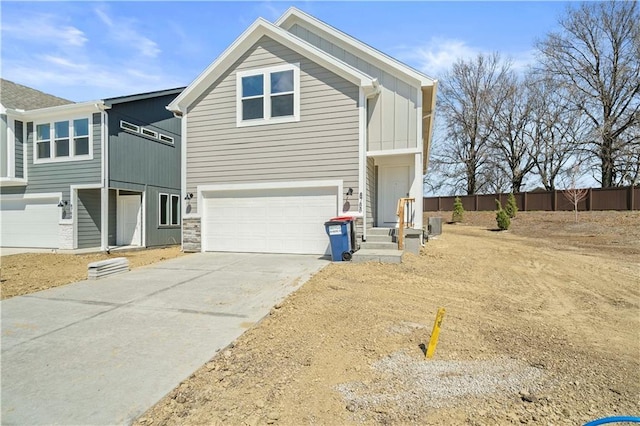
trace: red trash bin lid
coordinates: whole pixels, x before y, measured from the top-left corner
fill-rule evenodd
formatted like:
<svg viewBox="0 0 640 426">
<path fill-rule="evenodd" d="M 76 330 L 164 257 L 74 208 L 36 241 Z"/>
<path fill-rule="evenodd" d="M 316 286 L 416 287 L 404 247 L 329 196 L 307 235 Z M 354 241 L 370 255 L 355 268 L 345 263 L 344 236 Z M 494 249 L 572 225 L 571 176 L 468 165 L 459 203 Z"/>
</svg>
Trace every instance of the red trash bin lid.
<svg viewBox="0 0 640 426">
<path fill-rule="evenodd" d="M 340 216 L 329 219 L 332 221 L 351 221 L 355 219 L 351 216 Z"/>
</svg>

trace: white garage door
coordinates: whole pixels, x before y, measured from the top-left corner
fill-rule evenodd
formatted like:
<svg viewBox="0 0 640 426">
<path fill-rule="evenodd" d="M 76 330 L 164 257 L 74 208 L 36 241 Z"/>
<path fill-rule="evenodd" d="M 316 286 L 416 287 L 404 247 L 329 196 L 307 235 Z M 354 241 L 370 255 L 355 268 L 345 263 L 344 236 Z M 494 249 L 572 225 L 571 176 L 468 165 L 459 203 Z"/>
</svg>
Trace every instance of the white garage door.
<svg viewBox="0 0 640 426">
<path fill-rule="evenodd" d="M 59 232 L 58 227 L 60 210 L 57 206 L 58 199 L 46 198 L 32 199 L 0 200 L 0 245 L 4 247 L 59 248 Z"/>
<path fill-rule="evenodd" d="M 337 214 L 337 187 L 326 188 L 300 188 L 223 191 L 204 193 L 202 240 L 204 251 L 312 254 L 329 254 L 329 240 L 324 227 L 324 222 Z"/>
</svg>

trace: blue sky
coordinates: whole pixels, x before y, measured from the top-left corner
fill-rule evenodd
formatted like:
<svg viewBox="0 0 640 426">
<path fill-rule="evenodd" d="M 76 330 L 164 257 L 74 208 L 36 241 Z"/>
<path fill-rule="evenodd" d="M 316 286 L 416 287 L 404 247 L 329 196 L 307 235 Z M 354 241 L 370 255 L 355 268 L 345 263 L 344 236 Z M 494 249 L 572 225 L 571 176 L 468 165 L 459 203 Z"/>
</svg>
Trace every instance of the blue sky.
<svg viewBox="0 0 640 426">
<path fill-rule="evenodd" d="M 259 16 L 274 22 L 289 6 L 295 6 L 337 28 L 433 77 L 439 78 L 457 58 L 470 58 L 481 52 L 497 51 L 512 58 L 516 68 L 523 68 L 534 59 L 533 42 L 557 27 L 558 18 L 568 5 L 564 2 L 298 2 L 271 1 L 267 2 L 119 2 L 21 2 L 1 1 L 1 74 L 3 78 L 74 101 L 83 101 L 189 85 L 196 77 Z"/>
</svg>

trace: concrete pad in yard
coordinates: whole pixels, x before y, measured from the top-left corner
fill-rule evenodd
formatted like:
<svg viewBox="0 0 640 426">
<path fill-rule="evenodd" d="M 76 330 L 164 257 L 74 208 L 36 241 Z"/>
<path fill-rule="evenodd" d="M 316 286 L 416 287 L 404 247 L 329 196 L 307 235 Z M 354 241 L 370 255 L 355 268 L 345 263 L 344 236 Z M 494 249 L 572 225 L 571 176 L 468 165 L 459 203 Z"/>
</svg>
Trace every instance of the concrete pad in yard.
<svg viewBox="0 0 640 426">
<path fill-rule="evenodd" d="M 86 281 L 34 294 L 2 301 L 2 424 L 128 424 L 170 391 L 216 353 L 244 332 L 247 326 L 267 314 L 270 308 L 329 262 L 312 256 L 207 253 L 186 256 L 97 281 Z"/>
</svg>

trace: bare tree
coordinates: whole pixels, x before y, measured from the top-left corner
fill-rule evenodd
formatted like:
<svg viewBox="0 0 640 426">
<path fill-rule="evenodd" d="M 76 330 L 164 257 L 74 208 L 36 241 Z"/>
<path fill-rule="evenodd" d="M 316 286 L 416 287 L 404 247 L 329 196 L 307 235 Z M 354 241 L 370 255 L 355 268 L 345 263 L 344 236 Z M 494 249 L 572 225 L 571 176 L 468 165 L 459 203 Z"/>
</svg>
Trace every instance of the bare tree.
<svg viewBox="0 0 640 426">
<path fill-rule="evenodd" d="M 607 2 L 586 2 L 576 9 L 569 9 L 565 18 L 560 21 L 561 32 L 552 33 L 536 45 L 541 54 L 541 69 L 564 87 L 568 100 L 589 119 L 593 137 L 584 146 L 584 150 L 599 159 L 601 187 L 610 187 L 616 183 L 616 163 L 627 141 L 622 136 L 630 127 L 637 126 L 640 119 L 640 15 L 636 1 L 611 1 Z"/>
<path fill-rule="evenodd" d="M 473 61 L 458 60 L 447 75 L 443 79 L 439 97 L 440 115 L 444 121 L 446 130 L 444 139 L 438 153 L 433 155 L 435 162 L 442 165 L 449 178 L 459 180 L 453 185 L 458 186 L 463 183 L 467 194 L 474 194 L 482 191 L 487 184 L 481 177 L 481 172 L 490 157 L 488 152 L 490 139 L 495 131 L 495 122 L 493 118 L 505 100 L 504 84 L 509 74 L 510 63 L 503 61 L 497 53 L 489 56 L 480 54 Z"/>
<path fill-rule="evenodd" d="M 588 193 L 588 188 L 578 188 L 578 177 L 580 173 L 580 164 L 576 163 L 572 168 L 569 182 L 566 186 L 566 188 L 563 192 L 563 194 L 568 201 L 573 205 L 575 216 L 575 222 L 578 222 L 578 207 L 579 203 L 587 197 Z"/>
<path fill-rule="evenodd" d="M 534 168 L 535 162 L 530 150 L 531 140 L 526 132 L 531 121 L 531 104 L 525 85 L 513 73 L 509 73 L 504 83 L 505 97 L 504 101 L 494 117 L 495 131 L 491 139 L 491 147 L 495 154 L 496 159 L 495 164 L 510 181 L 511 192 L 520 192 L 524 179 Z"/>
<path fill-rule="evenodd" d="M 557 85 L 552 79 L 540 74 L 530 73 L 527 77 L 527 89 L 529 104 L 529 120 L 525 132 L 530 142 L 527 146 L 530 156 L 541 182 L 545 189 L 551 191 L 556 189 L 556 181 L 567 174 L 578 151 L 579 144 L 587 138 L 587 127 L 585 123 L 585 118 L 570 102 L 562 87 Z"/>
</svg>

